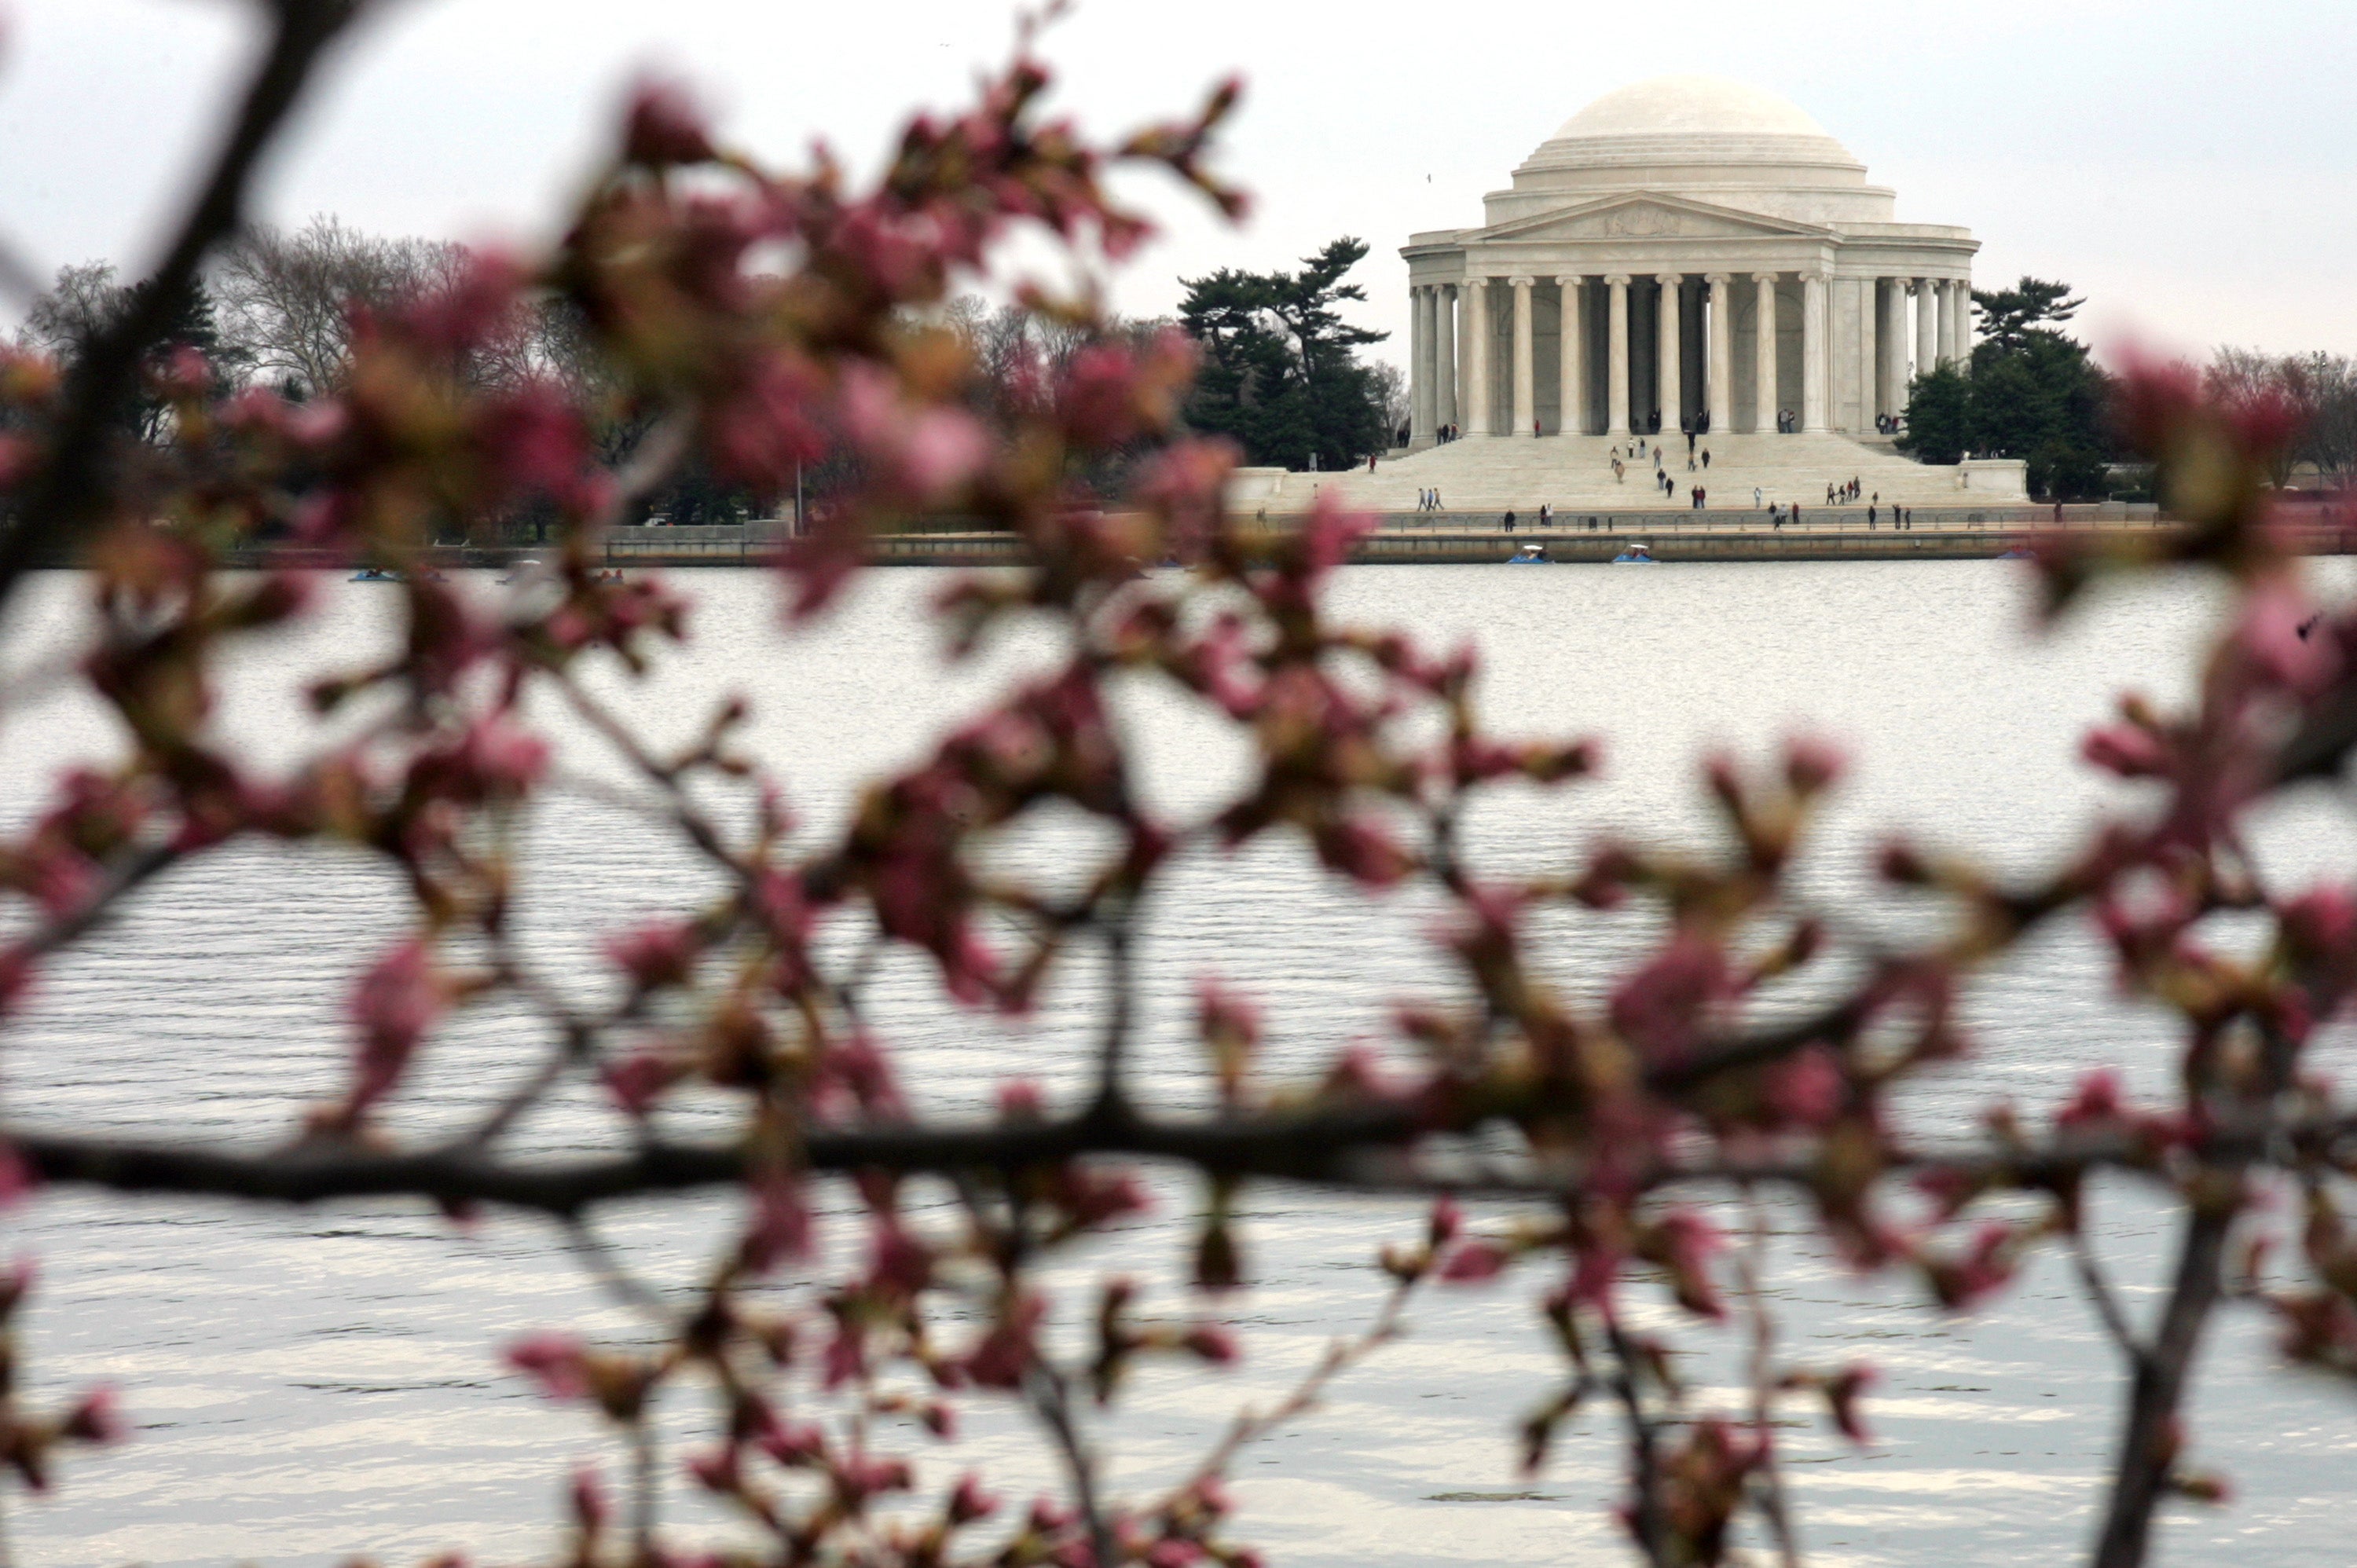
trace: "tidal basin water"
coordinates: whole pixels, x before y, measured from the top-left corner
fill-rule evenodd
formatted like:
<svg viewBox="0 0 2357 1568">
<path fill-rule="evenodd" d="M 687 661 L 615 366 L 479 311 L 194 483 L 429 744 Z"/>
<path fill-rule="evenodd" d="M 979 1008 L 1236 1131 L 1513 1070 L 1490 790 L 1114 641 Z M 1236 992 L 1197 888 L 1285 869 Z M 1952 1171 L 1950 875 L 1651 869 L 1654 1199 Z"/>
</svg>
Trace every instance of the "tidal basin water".
<svg viewBox="0 0 2357 1568">
<path fill-rule="evenodd" d="M 53 1398 L 95 1379 L 117 1384 L 136 1433 L 124 1448 L 70 1456 L 49 1498 L 5 1508 L 16 1560 L 36 1564 L 327 1563 L 357 1552 L 400 1562 L 453 1546 L 494 1562 L 549 1552 L 571 1464 L 619 1457 L 588 1417 L 545 1402 L 499 1366 L 500 1347 L 535 1326 L 580 1323 L 630 1336 L 550 1227 L 498 1214 L 466 1230 L 400 1204 L 297 1211 L 51 1193 L 0 1219 L 5 1245 L 39 1260 L 25 1349 L 32 1386 Z M 1756 757 L 1801 730 L 1840 741 L 1856 762 L 1809 866 L 1811 897 L 1841 930 L 1910 919 L 1866 890 L 1860 867 L 1894 829 L 2026 873 L 2062 854 L 2113 793 L 2073 759 L 2078 736 L 2126 686 L 2176 697 L 2220 601 L 2190 578 L 2106 592 L 2049 639 L 2029 635 L 2029 584 L 2008 564 L 1352 569 L 1336 593 L 1350 616 L 1481 650 L 1483 708 L 1507 733 L 1602 736 L 1607 777 L 1558 793 L 1509 792 L 1470 824 L 1479 857 L 1496 868 L 1569 867 L 1599 834 L 1669 839 L 1705 824 L 1693 759 L 1712 744 Z M 2070 1561 L 2089 1537 L 2123 1375 L 2058 1260 L 2044 1258 L 1991 1310 L 1943 1317 L 1898 1281 L 1857 1280 L 1828 1262 L 1780 1208 L 1771 1276 L 1787 1349 L 1821 1366 L 1875 1360 L 1874 1444 L 1853 1450 L 1797 1403 L 1784 1435 L 1808 1560 L 1830 1565 L 1988 1565 Z M 48 975 L 0 1062 L 0 1116 L 187 1138 L 270 1140 L 339 1079 L 342 1000 L 357 967 L 399 929 L 391 879 L 358 854 L 246 848 L 166 880 L 133 918 Z M 1561 1374 L 1536 1332 L 1537 1272 L 1422 1299 L 1405 1339 L 1340 1384 L 1323 1408 L 1241 1457 L 1237 1534 L 1304 1568 L 1625 1562 L 1606 1510 L 1621 1463 L 1609 1412 L 1584 1412 L 1541 1477 L 1515 1475 L 1512 1428 Z M 812 832 L 838 822 L 859 781 L 918 756 L 948 721 L 1044 658 L 1039 639 L 1017 637 L 970 668 L 944 669 L 921 609 L 946 573 L 873 573 L 815 631 L 781 634 L 770 580 L 749 571 L 682 575 L 699 605 L 694 643 L 616 698 L 659 733 L 684 736 L 726 689 L 752 697 L 754 746 L 778 768 Z M 1186 1023 L 1194 977 L 1214 970 L 1265 1003 L 1275 1074 L 1382 1026 L 1397 998 L 1449 993 L 1429 948 L 1430 906 L 1405 897 L 1365 906 L 1277 841 L 1181 865 L 1148 929 L 1146 1093 L 1165 1103 L 1200 1098 Z M 1417 1229 L 1414 1207 L 1269 1187 L 1247 1193 L 1250 1291 L 1226 1304 L 1249 1355 L 1230 1373 L 1165 1368 L 1140 1376 L 1104 1433 L 1117 1492 L 1178 1476 L 1239 1404 L 1268 1401 L 1377 1305 L 1376 1249 Z M 2357 1472 L 2357 1399 L 2273 1366 L 2265 1325 L 2230 1312 L 2201 1367 L 2195 1452 L 2236 1484 L 2230 1509 L 2169 1511 L 2159 1561 L 2290 1565 L 2347 1560 L 2346 1493 Z M 1999 1093 L 2041 1108 L 2102 1061 L 2158 1087 L 2174 1047 L 2162 1019 L 2116 999 L 2096 945 L 2076 926 L 2033 942 L 1971 993 L 1974 1058 L 1907 1102 L 1928 1125 Z M 522 915 L 533 952 L 587 987 L 598 936 L 654 912 L 692 908 L 710 884 L 644 820 L 580 789 L 533 822 Z M 1021 1028 L 946 1008 L 920 962 L 896 956 L 879 974 L 877 1019 L 929 1108 L 980 1108 L 996 1078 L 1021 1072 L 1069 1091 L 1096 980 L 1080 964 Z M 256 762 L 298 756 L 312 737 L 294 693 L 322 669 L 361 663 L 393 633 L 397 594 L 337 583 L 309 622 L 244 658 L 226 683 L 221 723 Z M 1139 690 L 1123 704 L 1165 810 L 1200 809 L 1243 777 L 1235 744 L 1178 698 Z M 451 1126 L 522 1074 L 541 1040 L 515 1017 L 485 1016 L 438 1038 L 403 1128 Z M 37 811 L 59 762 L 104 757 L 120 741 L 92 711 L 52 693 L 0 714 L 0 810 L 12 823 Z M 1096 1268 L 1133 1271 L 1168 1312 L 1198 1193 L 1163 1174 L 1153 1217 L 1089 1249 L 1062 1278 L 1067 1319 Z M 616 1210 L 607 1234 L 639 1270 L 682 1285 L 734 1211 L 718 1197 Z M 2273 813 L 2256 836 L 2269 870 L 2287 881 L 2357 864 L 2342 807 L 2321 794 Z M 74 639 L 82 585 L 48 575 L 0 627 L 0 664 L 23 670 Z M 1560 983 L 1593 999 L 1643 936 L 1641 918 L 1564 920 L 1549 929 Z M 2145 1308 L 2166 1234 L 2139 1194 L 2106 1187 L 2095 1202 L 2106 1255 Z M 1012 1489 L 1051 1483 L 1028 1432 L 983 1401 L 968 1401 L 968 1449 Z M 586 1091 L 526 1127 L 526 1147 L 584 1147 L 611 1133 Z M 1682 1326 L 1701 1404 L 1733 1403 L 1726 1333 Z M 1082 842 L 1049 822 L 1006 847 L 1011 865 L 1053 876 Z M 585 737 L 557 724 L 569 774 L 618 779 Z M 967 1456 L 932 1450 L 923 1481 L 938 1496 Z M 671 1509 L 691 1533 L 718 1525 L 683 1487 Z M 684 1396 L 665 1415 L 683 1434 L 708 1412 Z"/>
</svg>

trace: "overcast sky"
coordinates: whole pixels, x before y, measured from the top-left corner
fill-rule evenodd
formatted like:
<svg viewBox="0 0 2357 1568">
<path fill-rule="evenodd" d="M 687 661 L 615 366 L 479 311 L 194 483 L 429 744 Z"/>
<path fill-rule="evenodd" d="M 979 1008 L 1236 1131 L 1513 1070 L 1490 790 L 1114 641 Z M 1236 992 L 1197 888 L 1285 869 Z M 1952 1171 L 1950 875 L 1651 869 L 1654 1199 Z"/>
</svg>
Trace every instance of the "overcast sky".
<svg viewBox="0 0 2357 1568">
<path fill-rule="evenodd" d="M 1225 161 L 1260 202 L 1241 231 L 1203 220 L 1174 189 L 1149 192 L 1169 230 L 1114 285 L 1125 309 L 1168 311 L 1181 274 L 1284 264 L 1344 232 L 1369 240 L 1367 323 L 1396 334 L 1380 351 L 1401 358 L 1407 310 L 1398 247 L 1410 231 L 1478 222 L 1481 197 L 1582 104 L 1625 82 L 1674 70 L 1724 73 L 1785 95 L 1810 112 L 1898 193 L 1900 219 L 1966 225 L 1983 241 L 1975 278 L 1983 286 L 2029 272 L 2068 280 L 2091 300 L 2083 320 L 2099 344 L 2130 333 L 2174 349 L 2223 342 L 2357 352 L 2357 145 L 2346 98 L 2357 27 L 2352 0 L 1990 0 L 1922 6 L 1901 0 L 1684 0 L 1667 5 L 1297 0 L 1084 0 L 1045 42 L 1065 103 L 1100 132 L 1181 108 L 1224 71 L 1242 70 L 1250 92 Z M 365 228 L 468 239 L 529 238 L 547 223 L 603 143 L 625 82 L 652 66 L 698 83 L 733 139 L 768 158 L 791 160 L 821 134 L 866 166 L 911 105 L 960 102 L 977 70 L 1005 56 L 1014 8 L 986 0 L 392 0 L 333 70 L 266 179 L 264 214 L 289 224 L 327 210 Z M 245 0 L 0 0 L 0 233 L 38 269 L 101 255 L 137 265 L 186 171 L 205 154 L 254 38 Z"/>
</svg>

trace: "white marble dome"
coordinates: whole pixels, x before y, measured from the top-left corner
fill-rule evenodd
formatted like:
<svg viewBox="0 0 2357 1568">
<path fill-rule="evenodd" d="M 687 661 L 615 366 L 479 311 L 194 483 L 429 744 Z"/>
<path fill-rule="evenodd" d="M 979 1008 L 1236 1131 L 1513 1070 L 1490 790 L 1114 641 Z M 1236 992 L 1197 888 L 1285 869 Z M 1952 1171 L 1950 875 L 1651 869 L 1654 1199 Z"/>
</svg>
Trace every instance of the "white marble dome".
<svg viewBox="0 0 2357 1568">
<path fill-rule="evenodd" d="M 1514 171 L 1512 188 L 1488 197 L 1490 222 L 1503 222 L 1573 199 L 1638 190 L 1676 193 L 1750 211 L 1809 222 L 1888 222 L 1893 220 L 1893 192 L 1867 184 L 1866 166 L 1807 112 L 1772 92 L 1743 82 L 1705 75 L 1669 75 L 1640 81 L 1602 95 L 1568 119 Z"/>
<path fill-rule="evenodd" d="M 1703 75 L 1669 75 L 1638 82 L 1604 94 L 1565 123 L 1551 140 L 1581 139 L 1637 135 L 1759 136 L 1799 136 L 1831 140 L 1828 133 L 1805 111 L 1771 92 L 1729 79 Z"/>
</svg>

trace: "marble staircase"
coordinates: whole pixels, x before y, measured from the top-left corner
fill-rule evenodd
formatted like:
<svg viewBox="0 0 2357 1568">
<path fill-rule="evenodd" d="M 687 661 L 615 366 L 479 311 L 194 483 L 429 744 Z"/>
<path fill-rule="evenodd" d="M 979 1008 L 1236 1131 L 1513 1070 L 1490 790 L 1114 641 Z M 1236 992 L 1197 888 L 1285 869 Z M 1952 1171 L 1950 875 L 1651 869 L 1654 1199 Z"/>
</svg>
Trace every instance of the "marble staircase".
<svg viewBox="0 0 2357 1568">
<path fill-rule="evenodd" d="M 1749 510 L 1759 505 L 1800 503 L 1803 515 L 1824 505 L 1825 486 L 1861 480 L 1860 507 L 1878 493 L 1881 504 L 1939 508 L 2021 505 L 2025 499 L 2018 461 L 1929 466 L 1843 435 L 1735 435 L 1701 437 L 1712 458 L 1709 469 L 1687 473 L 1684 435 L 1649 437 L 1643 459 L 1624 456 L 1625 478 L 1616 481 L 1610 467 L 1611 455 L 1629 446 L 1599 435 L 1470 438 L 1382 459 L 1372 473 L 1361 468 L 1346 475 L 1248 469 L 1239 471 L 1231 502 L 1241 510 L 1286 514 L 1308 510 L 1320 489 L 1336 485 L 1354 508 L 1384 512 L 1414 512 L 1420 490 L 1437 489 L 1444 510 L 1454 513 L 1516 511 L 1528 519 L 1546 501 L 1560 514 L 1688 507 L 1691 487 L 1706 486 L 1708 511 Z M 1668 499 L 1652 481 L 1652 446 L 1657 443 L 1677 494 Z"/>
</svg>

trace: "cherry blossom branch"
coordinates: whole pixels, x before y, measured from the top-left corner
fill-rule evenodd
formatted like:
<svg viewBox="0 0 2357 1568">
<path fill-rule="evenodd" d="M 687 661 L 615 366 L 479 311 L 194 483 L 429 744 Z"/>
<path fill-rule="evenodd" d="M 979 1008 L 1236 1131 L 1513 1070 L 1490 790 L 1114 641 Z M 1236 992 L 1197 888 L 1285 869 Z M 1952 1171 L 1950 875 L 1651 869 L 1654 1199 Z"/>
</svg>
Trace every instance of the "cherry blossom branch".
<svg viewBox="0 0 2357 1568">
<path fill-rule="evenodd" d="M 1332 1340 L 1285 1399 L 1265 1412 L 1242 1411 L 1193 1473 L 1189 1486 L 1224 1475 L 1240 1451 L 1315 1407 L 1328 1387 L 1343 1373 L 1399 1336 L 1404 1311 L 1423 1276 L 1400 1279 L 1387 1294 L 1371 1325 L 1355 1337 Z"/>
<path fill-rule="evenodd" d="M 111 491 L 108 453 L 112 414 L 140 380 L 143 361 L 186 305 L 205 256 L 241 227 L 253 175 L 330 48 L 364 10 L 369 0 L 273 0 L 275 21 L 270 40 L 220 153 L 160 264 L 121 318 L 95 338 L 74 371 L 68 404 L 41 465 L 21 491 L 18 519 L 0 538 L 0 604 L 5 604 L 25 572 L 102 516 Z"/>
<path fill-rule="evenodd" d="M 488 1203 L 565 1217 L 618 1198 L 742 1182 L 755 1161 L 741 1146 L 645 1140 L 628 1153 L 596 1158 L 512 1163 L 489 1155 L 473 1140 L 414 1152 L 389 1151 L 347 1141 L 321 1140 L 255 1151 L 17 1129 L 0 1136 L 45 1181 L 131 1192 L 175 1193 L 303 1204 L 359 1197 L 416 1197 L 442 1203 Z M 811 1170 L 928 1172 L 1036 1167 L 1096 1155 L 1159 1156 L 1215 1175 L 1388 1193 L 1560 1200 L 1585 1189 L 1584 1171 L 1544 1168 L 1523 1175 L 1418 1170 L 1398 1152 L 1418 1133 L 1413 1117 L 1395 1108 L 1343 1108 L 1173 1123 L 1094 1112 L 1058 1121 L 807 1131 L 802 1151 Z M 1889 1175 L 1933 1175 L 1986 1187 L 2040 1189 L 2102 1165 L 2161 1179 L 2146 1136 L 2128 1131 L 2061 1133 L 2042 1144 L 1998 1150 L 1896 1155 L 1884 1164 Z M 1631 1173 L 1639 1189 L 1769 1182 L 1808 1187 L 1818 1175 L 1813 1159 L 1793 1157 L 1662 1165 Z M 2235 1122 L 2208 1135 L 2197 1147 L 2205 1157 L 2248 1156 L 2276 1135 L 2330 1146 L 2357 1135 L 2357 1117 Z"/>
<path fill-rule="evenodd" d="M 143 847 L 120 857 L 99 886 L 89 894 L 73 910 L 34 929 L 10 950 L 17 961 L 31 961 L 65 948 L 105 924 L 121 903 L 149 880 L 179 862 L 187 853 L 180 845 L 167 843 Z"/>
<path fill-rule="evenodd" d="M 1049 1435 L 1067 1475 L 1075 1509 L 1087 1530 L 1093 1563 L 1117 1563 L 1122 1560 L 1115 1551 L 1114 1535 L 1099 1494 L 1095 1456 L 1080 1434 L 1072 1412 L 1069 1381 L 1042 1354 L 1032 1358 L 1024 1373 L 1024 1392 L 1031 1412 Z"/>
<path fill-rule="evenodd" d="M 2233 1206 L 2196 1197 L 2187 1219 L 2169 1301 L 2150 1347 L 2135 1359 L 2128 1409 L 2114 1468 L 2112 1491 L 2093 1557 L 2093 1568 L 2137 1568 L 2145 1560 L 2152 1516 L 2176 1470 L 2181 1442 L 2178 1412 L 2207 1319 L 2222 1294 L 2224 1250 L 2235 1213 Z"/>
<path fill-rule="evenodd" d="M 1603 1316 L 1607 1338 L 1617 1362 L 1609 1383 L 1622 1407 L 1629 1430 L 1631 1500 L 1627 1525 L 1648 1563 L 1656 1568 L 1672 1568 L 1669 1552 L 1671 1543 L 1663 1509 L 1659 1471 L 1657 1423 L 1646 1410 L 1641 1383 L 1639 1353 L 1615 1313 L 1608 1308 Z"/>
</svg>

